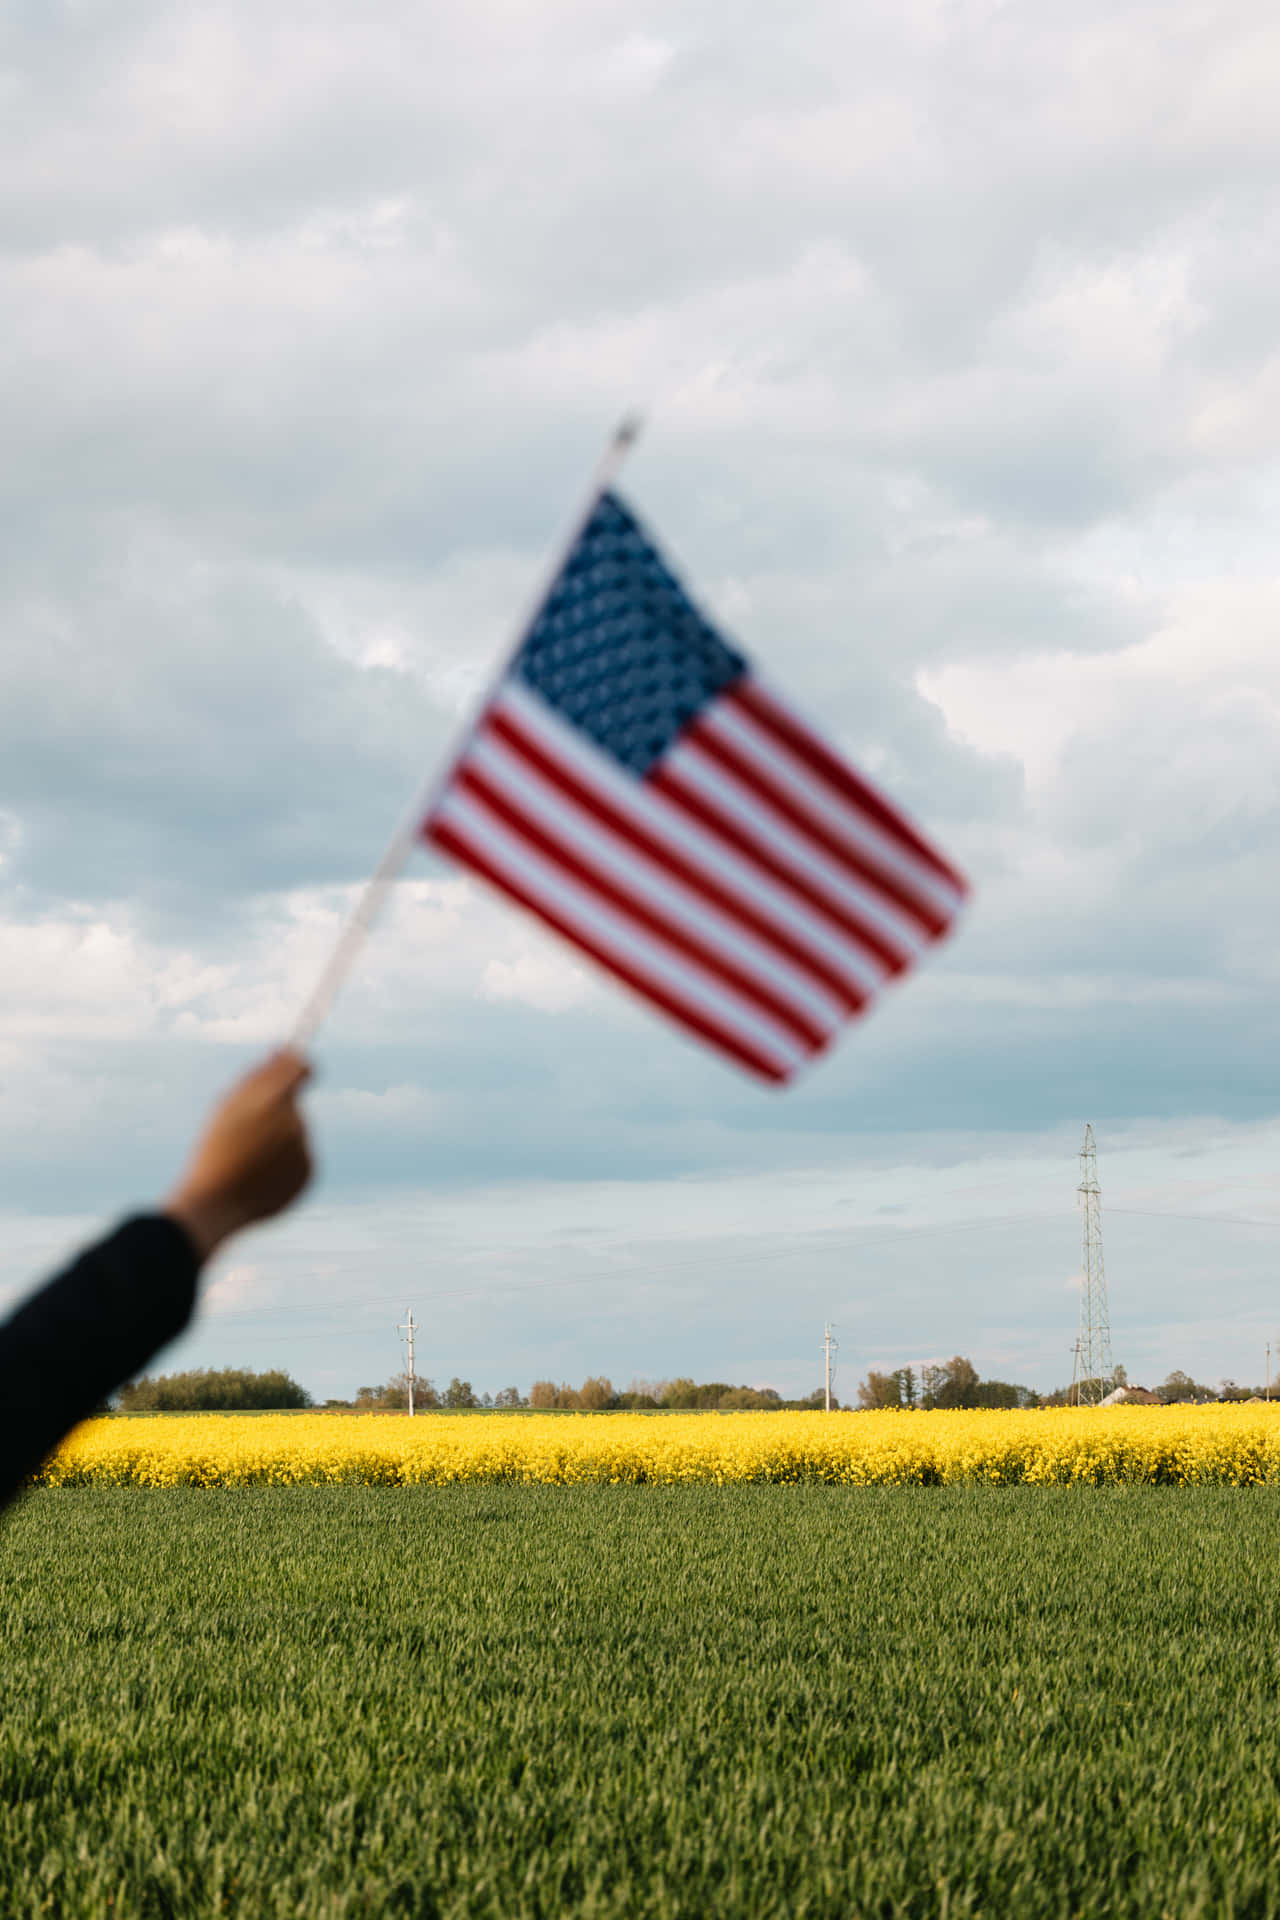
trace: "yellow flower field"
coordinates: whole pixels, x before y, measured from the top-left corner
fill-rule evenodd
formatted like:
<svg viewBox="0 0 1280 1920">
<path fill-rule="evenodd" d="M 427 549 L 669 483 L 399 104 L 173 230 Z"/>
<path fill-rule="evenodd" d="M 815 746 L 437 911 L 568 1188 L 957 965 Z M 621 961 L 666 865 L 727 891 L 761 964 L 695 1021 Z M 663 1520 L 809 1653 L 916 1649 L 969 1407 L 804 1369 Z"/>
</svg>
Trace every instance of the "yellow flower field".
<svg viewBox="0 0 1280 1920">
<path fill-rule="evenodd" d="M 1253 1485 L 1280 1481 L 1280 1405 L 1238 1405 L 1003 1412 L 948 1412 L 535 1415 L 433 1413 L 415 1418 L 358 1414 L 175 1415 L 96 1420 L 79 1427 L 39 1471 L 35 1483 L 47 1486 L 435 1485 L 471 1482 L 651 1484 L 820 1482 L 867 1485 L 1164 1483 Z"/>
</svg>

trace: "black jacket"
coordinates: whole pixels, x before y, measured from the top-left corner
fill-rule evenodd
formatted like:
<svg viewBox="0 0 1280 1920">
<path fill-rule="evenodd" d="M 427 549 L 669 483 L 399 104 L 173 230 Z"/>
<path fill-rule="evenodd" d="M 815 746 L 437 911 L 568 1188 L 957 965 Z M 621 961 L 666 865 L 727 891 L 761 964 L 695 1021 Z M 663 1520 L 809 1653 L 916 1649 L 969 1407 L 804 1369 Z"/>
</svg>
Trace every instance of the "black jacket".
<svg viewBox="0 0 1280 1920">
<path fill-rule="evenodd" d="M 137 1373 L 157 1349 L 173 1339 L 186 1325 L 193 1309 L 199 1261 L 187 1233 L 171 1219 L 157 1215 L 132 1218 L 26 1300 L 0 1329 L 0 1505 L 6 1502 L 58 1441 L 117 1387 Z"/>
</svg>

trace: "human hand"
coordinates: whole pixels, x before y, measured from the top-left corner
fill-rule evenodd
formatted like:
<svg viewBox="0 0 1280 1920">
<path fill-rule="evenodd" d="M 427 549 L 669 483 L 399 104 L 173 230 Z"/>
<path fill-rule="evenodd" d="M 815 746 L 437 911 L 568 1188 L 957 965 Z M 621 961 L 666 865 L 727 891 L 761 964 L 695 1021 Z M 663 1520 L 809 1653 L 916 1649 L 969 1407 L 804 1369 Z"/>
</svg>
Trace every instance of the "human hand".
<svg viewBox="0 0 1280 1920">
<path fill-rule="evenodd" d="M 297 1103 L 299 1093 L 311 1076 L 311 1068 L 300 1055 L 286 1049 L 275 1052 L 238 1082 L 213 1109 L 181 1179 L 165 1203 L 164 1212 L 186 1229 L 203 1263 L 231 1233 L 285 1209 L 307 1185 L 313 1170 L 305 1123 Z"/>
</svg>

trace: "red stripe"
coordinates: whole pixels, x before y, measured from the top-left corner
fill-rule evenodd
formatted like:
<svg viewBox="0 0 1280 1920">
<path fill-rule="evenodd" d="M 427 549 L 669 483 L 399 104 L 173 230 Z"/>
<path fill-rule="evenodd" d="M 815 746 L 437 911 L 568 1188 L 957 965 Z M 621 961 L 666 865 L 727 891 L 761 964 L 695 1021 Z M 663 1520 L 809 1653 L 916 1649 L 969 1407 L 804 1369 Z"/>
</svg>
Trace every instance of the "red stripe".
<svg viewBox="0 0 1280 1920">
<path fill-rule="evenodd" d="M 883 795 L 870 786 L 854 769 L 831 752 L 824 742 L 786 712 L 769 694 L 749 679 L 742 679 L 725 696 L 728 701 L 745 709 L 759 724 L 848 802 L 911 854 L 922 861 L 963 896 L 969 892 L 969 882 L 932 847 Z"/>
<path fill-rule="evenodd" d="M 701 824 L 809 904 L 880 963 L 891 977 L 902 973 L 910 965 L 911 954 L 892 945 L 887 935 L 798 869 L 784 862 L 761 836 L 720 809 L 672 765 L 659 762 L 646 781 Z"/>
<path fill-rule="evenodd" d="M 917 898 L 899 876 L 843 841 L 807 808 L 793 798 L 739 750 L 736 744 L 717 734 L 699 718 L 688 727 L 681 738 L 720 763 L 801 834 L 819 846 L 866 885 L 887 897 L 934 938 L 946 931 L 949 921 L 936 907 Z"/>
<path fill-rule="evenodd" d="M 572 849 L 535 823 L 478 768 L 463 764 L 453 785 L 472 793 L 513 832 L 558 867 L 646 931 L 726 985 L 788 1029 L 810 1051 L 816 1051 L 825 1043 L 826 1032 L 814 1019 L 715 950 L 671 916 L 638 900 L 596 863 Z"/>
<path fill-rule="evenodd" d="M 665 986 L 653 982 L 640 971 L 582 932 L 528 889 L 512 881 L 482 853 L 475 849 L 451 823 L 437 819 L 425 823 L 422 835 L 479 873 L 628 985 L 699 1036 L 737 1060 L 749 1070 L 774 1083 L 784 1082 L 789 1074 L 768 1057 Z"/>
<path fill-rule="evenodd" d="M 839 971 L 825 956 L 720 882 L 677 849 L 671 847 L 628 816 L 549 754 L 524 727 L 502 712 L 490 712 L 486 727 L 570 802 L 753 933 L 828 989 L 848 1013 L 861 1011 L 870 997 L 865 987 Z"/>
</svg>

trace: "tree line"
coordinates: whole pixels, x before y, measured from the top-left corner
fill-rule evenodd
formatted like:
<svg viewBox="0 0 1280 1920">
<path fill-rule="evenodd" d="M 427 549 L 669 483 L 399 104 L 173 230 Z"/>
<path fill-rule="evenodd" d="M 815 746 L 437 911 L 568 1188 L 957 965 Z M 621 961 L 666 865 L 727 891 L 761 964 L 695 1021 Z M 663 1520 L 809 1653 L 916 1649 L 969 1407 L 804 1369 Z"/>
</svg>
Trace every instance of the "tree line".
<svg viewBox="0 0 1280 1920">
<path fill-rule="evenodd" d="M 824 1406 L 822 1387 L 799 1399 L 784 1399 L 776 1390 L 721 1382 L 697 1382 L 689 1377 L 632 1383 L 620 1392 L 605 1375 L 591 1375 L 576 1387 L 566 1381 L 536 1380 L 526 1396 L 513 1386 L 482 1395 L 457 1376 L 438 1389 L 429 1377 L 414 1375 L 414 1410 L 552 1410 L 598 1412 L 633 1409 L 659 1411 L 807 1410 Z M 957 1355 L 942 1363 L 869 1372 L 856 1389 L 859 1409 L 1025 1408 L 1062 1406 L 1100 1397 L 1114 1385 L 1129 1386 L 1124 1367 L 1117 1367 L 1111 1382 L 1080 1381 L 1045 1394 L 1013 1382 L 981 1378 L 969 1358 Z M 257 1411 L 305 1409 L 315 1406 L 312 1396 L 285 1371 L 197 1370 L 140 1379 L 121 1388 L 118 1402 L 123 1412 Z M 1215 1389 L 1176 1369 L 1155 1389 L 1129 1388 L 1133 1397 L 1159 1404 L 1261 1398 L 1265 1389 L 1222 1380 Z M 325 1399 L 323 1409 L 373 1412 L 405 1412 L 409 1404 L 409 1375 L 403 1372 L 376 1386 L 361 1386 L 352 1400 Z"/>
<path fill-rule="evenodd" d="M 1123 1387 L 1135 1401 L 1166 1405 L 1213 1400 L 1238 1401 L 1264 1397 L 1264 1387 L 1243 1387 L 1231 1380 L 1221 1380 L 1216 1388 L 1197 1382 L 1182 1370 L 1174 1370 L 1153 1390 L 1129 1384 L 1124 1366 L 1117 1366 L 1110 1380 L 1083 1379 L 1045 1394 L 1020 1384 L 993 1379 L 982 1380 L 969 1358 L 954 1355 L 950 1360 L 916 1369 L 908 1366 L 888 1371 L 870 1370 L 856 1390 L 861 1409 L 909 1409 L 1058 1407 L 1096 1400 L 1116 1387 Z"/>
<path fill-rule="evenodd" d="M 525 1396 L 514 1386 L 478 1396 L 470 1382 L 453 1376 L 447 1387 L 437 1388 L 429 1377 L 413 1375 L 414 1410 L 545 1410 L 606 1411 L 630 1409 L 655 1410 L 768 1410 L 822 1406 L 822 1389 L 801 1400 L 784 1400 L 776 1391 L 720 1382 L 700 1383 L 685 1377 L 658 1382 L 636 1381 L 620 1393 L 604 1375 L 589 1376 L 578 1388 L 565 1381 L 538 1380 Z M 305 1389 L 281 1370 L 258 1373 L 245 1369 L 203 1369 L 153 1377 L 148 1375 L 120 1389 L 119 1406 L 124 1412 L 262 1411 L 304 1409 L 317 1405 Z M 361 1386 L 352 1400 L 329 1398 L 322 1403 L 323 1409 L 374 1412 L 408 1411 L 410 1382 L 407 1371 L 381 1384 Z"/>
<path fill-rule="evenodd" d="M 824 1404 L 824 1391 L 820 1388 L 802 1399 L 785 1400 L 776 1390 L 719 1382 L 698 1383 L 687 1377 L 655 1382 L 633 1381 L 630 1387 L 618 1393 L 606 1376 L 589 1376 L 578 1389 L 565 1382 L 535 1381 L 526 1404 L 535 1409 L 559 1409 L 588 1411 L 637 1410 L 703 1410 L 712 1411 L 810 1409 Z"/>
<path fill-rule="evenodd" d="M 130 1412 L 251 1411 L 303 1409 L 313 1404 L 311 1395 L 284 1371 L 274 1370 L 258 1373 L 243 1369 L 201 1369 L 154 1377 L 146 1376 L 121 1388 L 119 1398 L 122 1411 Z"/>
<path fill-rule="evenodd" d="M 824 1403 L 821 1389 L 801 1400 L 784 1400 L 777 1391 L 721 1382 L 699 1383 L 686 1377 L 654 1382 L 636 1381 L 620 1392 L 606 1375 L 592 1375 L 576 1387 L 565 1380 L 537 1379 L 526 1396 L 513 1385 L 492 1394 L 476 1395 L 469 1382 L 454 1378 L 447 1389 L 437 1390 L 430 1378 L 414 1376 L 414 1409 L 554 1410 L 598 1412 L 624 1410 L 764 1410 L 813 1407 Z M 373 1411 L 407 1410 L 408 1401 L 408 1374 L 399 1374 L 383 1386 L 360 1388 L 353 1401 L 325 1400 L 325 1408 Z"/>
<path fill-rule="evenodd" d="M 942 1409 L 955 1408 L 1019 1408 L 1041 1404 L 1041 1397 L 1031 1389 L 1015 1383 L 992 1380 L 983 1381 L 969 1359 L 954 1355 L 950 1360 L 913 1369 L 910 1365 L 886 1372 L 871 1370 L 857 1388 L 858 1405 L 865 1409 L 900 1408 Z"/>
<path fill-rule="evenodd" d="M 203 1369 L 153 1377 L 148 1375 L 121 1388 L 118 1402 L 123 1412 L 255 1411 L 308 1409 L 317 1405 L 310 1393 L 283 1370 L 254 1372 L 245 1368 Z M 513 1408 L 529 1404 L 513 1386 L 494 1395 L 477 1396 L 469 1382 L 453 1377 L 447 1387 L 437 1390 L 430 1379 L 414 1375 L 414 1404 L 417 1409 Z M 404 1411 L 409 1404 L 409 1378 L 404 1372 L 377 1386 L 362 1386 L 352 1400 L 329 1398 L 321 1404 L 327 1410 Z"/>
<path fill-rule="evenodd" d="M 417 1411 L 516 1408 L 524 1403 L 515 1387 L 502 1389 L 496 1394 L 477 1395 L 470 1382 L 454 1376 L 447 1386 L 438 1389 L 430 1377 L 413 1375 L 413 1404 Z M 382 1385 L 360 1387 L 353 1400 L 325 1399 L 324 1408 L 336 1410 L 347 1409 L 358 1411 L 403 1411 L 408 1409 L 410 1378 L 407 1372 L 401 1372 Z"/>
</svg>

